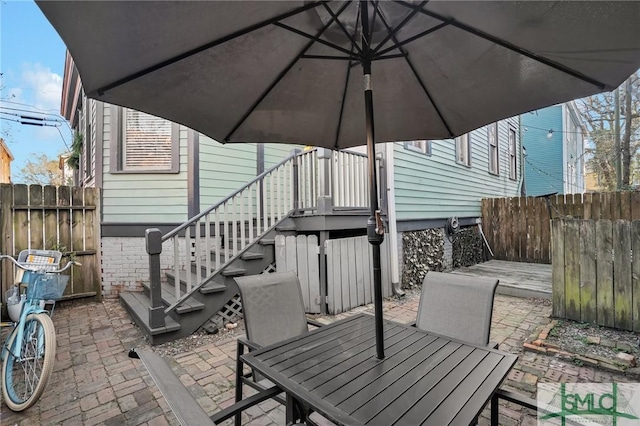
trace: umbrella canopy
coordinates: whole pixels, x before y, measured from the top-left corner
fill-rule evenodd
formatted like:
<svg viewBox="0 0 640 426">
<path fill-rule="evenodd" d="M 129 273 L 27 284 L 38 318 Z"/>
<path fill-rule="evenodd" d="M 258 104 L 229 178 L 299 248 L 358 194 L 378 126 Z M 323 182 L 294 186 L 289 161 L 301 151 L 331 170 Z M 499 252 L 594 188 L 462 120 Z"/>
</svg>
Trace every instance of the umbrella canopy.
<svg viewBox="0 0 640 426">
<path fill-rule="evenodd" d="M 221 142 L 281 142 L 340 148 L 368 144 L 372 214 L 368 223 L 369 241 L 374 245 L 373 258 L 378 358 L 383 358 L 379 247 L 383 231 L 377 207 L 373 142 L 450 138 L 511 115 L 615 88 L 640 66 L 640 2 L 552 1 L 323 1 L 290 1 L 137 2 L 133 1 L 75 2 L 39 1 L 38 5 L 66 43 L 79 70 L 85 92 L 92 98 L 136 109 L 186 125 Z"/>
<path fill-rule="evenodd" d="M 287 142 L 334 148 L 365 145 L 365 114 L 361 68 L 363 50 L 359 2 L 265 1 L 116 2 L 110 1 L 62 2 L 44 1 L 37 3 L 64 40 L 78 68 L 86 94 L 95 99 L 144 111 L 185 125 L 222 142 Z M 375 1 L 369 6 L 376 142 L 422 139 L 440 139 L 456 136 L 497 120 L 542 107 L 617 87 L 625 78 L 640 67 L 640 6 L 639 2 L 546 1 L 429 1 Z"/>
</svg>

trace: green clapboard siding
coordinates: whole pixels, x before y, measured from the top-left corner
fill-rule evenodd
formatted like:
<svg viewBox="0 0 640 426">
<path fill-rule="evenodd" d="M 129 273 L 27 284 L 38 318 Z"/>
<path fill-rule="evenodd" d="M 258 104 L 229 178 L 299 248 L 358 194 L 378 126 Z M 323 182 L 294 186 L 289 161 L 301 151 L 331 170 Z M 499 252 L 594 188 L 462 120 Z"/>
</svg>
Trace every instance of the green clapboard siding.
<svg viewBox="0 0 640 426">
<path fill-rule="evenodd" d="M 199 156 L 200 166 L 200 198 L 201 210 L 205 209 L 242 187 L 255 178 L 257 169 L 256 160 L 257 151 L 255 143 L 241 144 L 221 144 L 203 135 L 200 135 L 199 144 L 200 152 Z"/>
<path fill-rule="evenodd" d="M 187 220 L 187 129 L 180 126 L 180 173 L 109 173 L 110 159 L 111 121 L 112 106 L 104 104 L 103 147 L 102 156 L 104 169 L 102 199 L 103 223 L 178 223 Z"/>
<path fill-rule="evenodd" d="M 519 143 L 516 148 L 517 166 L 517 175 L 515 181 L 509 178 L 508 128 L 513 128 L 518 136 L 519 123 L 516 117 L 499 122 L 499 176 L 489 173 L 489 162 L 487 132 L 486 126 L 471 132 L 471 167 L 456 163 L 455 140 L 444 140 L 432 141 L 432 155 L 425 155 L 405 148 L 403 143 L 397 142 L 394 149 L 396 206 L 398 220 L 439 219 L 454 216 L 462 217 L 481 216 L 481 198 L 502 197 L 518 195 L 521 166 Z"/>
</svg>

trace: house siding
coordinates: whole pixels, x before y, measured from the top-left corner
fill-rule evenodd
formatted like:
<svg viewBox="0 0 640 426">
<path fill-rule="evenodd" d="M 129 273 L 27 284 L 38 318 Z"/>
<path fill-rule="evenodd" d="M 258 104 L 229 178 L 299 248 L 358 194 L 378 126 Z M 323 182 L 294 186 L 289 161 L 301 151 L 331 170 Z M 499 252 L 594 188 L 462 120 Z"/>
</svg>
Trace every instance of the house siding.
<svg viewBox="0 0 640 426">
<path fill-rule="evenodd" d="M 441 219 L 454 216 L 461 217 L 479 217 L 481 213 L 481 199 L 489 197 L 503 197 L 517 195 L 521 176 L 521 162 L 519 138 L 519 125 L 517 117 L 498 122 L 499 144 L 499 175 L 489 173 L 489 154 L 487 128 L 483 127 L 471 132 L 471 167 L 456 163 L 455 140 L 432 141 L 431 155 L 425 155 L 405 148 L 403 143 L 397 141 L 394 148 L 395 166 L 394 170 L 396 214 L 398 221 L 433 219 Z M 509 156 L 508 137 L 510 128 L 516 130 L 516 180 L 509 179 Z"/>
<path fill-rule="evenodd" d="M 199 139 L 200 201 L 201 211 L 217 203 L 255 178 L 257 169 L 256 162 L 256 143 L 238 144 L 222 144 L 204 135 L 200 135 Z"/>
<path fill-rule="evenodd" d="M 279 144 L 273 143 L 264 144 L 265 150 L 265 171 L 272 167 L 276 165 L 282 161 L 286 158 L 290 156 L 293 150 L 298 150 L 302 151 L 305 147 L 301 145 Z"/>
<path fill-rule="evenodd" d="M 179 173 L 105 173 L 103 179 L 102 203 L 103 215 L 103 223 L 179 223 L 187 220 L 187 142 L 186 133 L 181 128 L 179 140 L 180 144 Z M 103 132 L 103 148 L 102 152 L 103 170 L 110 170 L 110 146 L 112 127 L 112 115 L 117 107 L 105 103 L 103 117 L 104 121 Z"/>
<path fill-rule="evenodd" d="M 522 138 L 523 144 L 526 149 L 525 167 L 526 171 L 525 178 L 526 195 L 531 196 L 537 196 L 556 192 L 564 194 L 563 157 L 563 108 L 561 104 L 525 114 L 521 116 L 523 132 Z M 554 130 L 551 138 L 547 138 L 549 129 Z"/>
</svg>

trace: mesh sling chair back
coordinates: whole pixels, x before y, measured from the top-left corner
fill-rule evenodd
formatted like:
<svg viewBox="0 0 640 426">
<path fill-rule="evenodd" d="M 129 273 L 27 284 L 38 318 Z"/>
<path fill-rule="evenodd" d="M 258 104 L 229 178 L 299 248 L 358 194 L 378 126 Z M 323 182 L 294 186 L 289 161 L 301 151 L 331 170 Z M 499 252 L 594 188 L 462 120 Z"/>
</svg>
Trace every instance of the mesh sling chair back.
<svg viewBox="0 0 640 426">
<path fill-rule="evenodd" d="M 255 349 L 307 333 L 309 324 L 316 326 L 322 325 L 307 319 L 305 314 L 304 305 L 299 279 L 294 272 L 283 272 L 240 277 L 234 278 L 239 288 L 242 304 L 246 335 L 246 339 L 238 337 L 238 347 L 236 369 L 236 401 L 240 401 L 242 397 L 242 386 L 246 384 L 255 389 L 261 391 L 270 387 L 272 383 L 253 373 L 244 373 L 243 364 L 241 358 L 246 348 Z M 274 399 L 281 403 L 286 402 L 277 395 Z M 237 415 L 235 424 L 240 426 L 240 415 Z"/>
<path fill-rule="evenodd" d="M 421 329 L 479 345 L 488 345 L 491 325 L 494 297 L 498 282 L 495 278 L 474 277 L 430 271 L 426 275 L 423 282 L 415 326 Z"/>
</svg>

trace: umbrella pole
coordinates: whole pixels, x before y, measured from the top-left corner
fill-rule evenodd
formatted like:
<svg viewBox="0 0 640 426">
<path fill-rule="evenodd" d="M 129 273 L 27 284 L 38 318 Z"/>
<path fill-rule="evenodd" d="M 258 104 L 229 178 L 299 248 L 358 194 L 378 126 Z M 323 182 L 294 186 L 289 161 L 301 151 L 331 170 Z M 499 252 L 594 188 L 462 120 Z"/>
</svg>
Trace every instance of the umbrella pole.
<svg viewBox="0 0 640 426">
<path fill-rule="evenodd" d="M 367 222 L 367 231 L 368 241 L 372 245 L 373 257 L 374 299 L 375 325 L 376 355 L 378 359 L 384 359 L 384 346 L 382 302 L 381 267 L 381 254 L 380 247 L 384 238 L 384 226 L 380 214 L 378 203 L 378 196 L 375 149 L 375 129 L 373 111 L 373 97 L 371 81 L 371 62 L 369 41 L 368 0 L 361 0 L 360 5 L 362 28 L 362 62 L 364 82 L 366 125 L 368 176 L 370 196 L 370 216 Z"/>
</svg>

